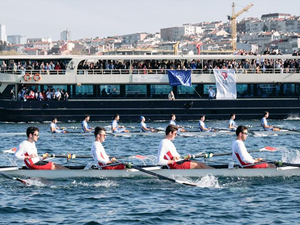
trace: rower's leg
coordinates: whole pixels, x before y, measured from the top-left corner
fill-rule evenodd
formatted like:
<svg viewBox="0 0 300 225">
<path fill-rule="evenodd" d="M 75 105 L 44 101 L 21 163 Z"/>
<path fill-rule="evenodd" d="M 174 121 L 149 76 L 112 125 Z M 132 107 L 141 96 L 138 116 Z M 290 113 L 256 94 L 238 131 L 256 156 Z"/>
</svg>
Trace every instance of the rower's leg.
<svg viewBox="0 0 300 225">
<path fill-rule="evenodd" d="M 199 162 L 191 161 L 190 165 L 190 169 L 213 169 L 213 167 L 211 167 L 203 163 Z"/>
</svg>

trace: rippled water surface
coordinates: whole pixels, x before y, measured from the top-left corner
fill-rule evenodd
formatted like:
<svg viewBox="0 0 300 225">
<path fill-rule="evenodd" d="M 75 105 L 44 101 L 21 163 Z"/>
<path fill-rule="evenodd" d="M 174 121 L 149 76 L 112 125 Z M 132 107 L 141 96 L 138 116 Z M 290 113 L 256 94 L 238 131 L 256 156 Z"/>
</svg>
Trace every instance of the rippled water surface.
<svg viewBox="0 0 300 225">
<path fill-rule="evenodd" d="M 0 177 L 0 224 L 299 224 L 300 202 L 300 177 L 260 178 L 229 178 L 208 176 L 197 178 L 179 178 L 197 183 L 198 187 L 187 186 L 155 178 L 135 178 L 65 179 L 55 180 L 24 178 L 29 182 L 30 186 L 24 186 L 21 182 Z M 15 147 L 26 138 L 23 134 L 28 126 L 37 126 L 40 130 L 40 138 L 37 144 L 39 153 L 66 154 L 64 153 L 89 154 L 91 145 L 94 140 L 93 135 L 52 135 L 48 133 L 49 123 L 24 124 L 6 123 L 0 123 L 0 130 L 1 150 L 8 149 Z M 147 137 L 136 136 L 120 137 L 107 136 L 104 146 L 110 155 L 122 156 L 141 155 L 148 156 L 148 160 L 126 159 L 137 164 L 154 164 L 159 143 L 163 136 Z M 280 151 L 252 153 L 255 157 L 259 156 L 269 160 L 284 160 L 300 164 L 299 149 L 299 135 L 282 135 L 256 136 L 250 135 L 246 142 L 248 150 L 260 149 L 265 146 L 277 147 Z M 207 152 L 221 153 L 231 151 L 231 143 L 235 136 L 228 135 L 206 137 L 177 137 L 174 142 L 180 154 Z M 270 120 L 270 123 L 283 127 L 300 129 L 300 120 L 286 120 L 282 121 Z M 88 160 L 78 159 L 68 162 L 64 159 L 52 159 L 57 163 L 73 165 L 84 165 Z M 212 157 L 207 163 L 227 164 L 231 157 Z M 227 121 L 206 121 L 207 126 L 224 128 Z M 259 121 L 237 121 L 237 123 L 253 126 L 252 129 L 258 129 Z M 10 165 L 9 158 L 0 152 L 0 165 Z M 193 126 L 189 129 L 196 129 L 197 121 L 180 122 L 179 124 Z M 165 127 L 167 122 L 150 122 L 148 124 L 155 127 Z M 59 123 L 59 126 L 79 128 L 80 124 L 71 123 L 65 124 Z M 111 122 L 91 122 L 91 126 L 107 126 Z M 139 124 L 122 124 L 132 128 Z"/>
</svg>

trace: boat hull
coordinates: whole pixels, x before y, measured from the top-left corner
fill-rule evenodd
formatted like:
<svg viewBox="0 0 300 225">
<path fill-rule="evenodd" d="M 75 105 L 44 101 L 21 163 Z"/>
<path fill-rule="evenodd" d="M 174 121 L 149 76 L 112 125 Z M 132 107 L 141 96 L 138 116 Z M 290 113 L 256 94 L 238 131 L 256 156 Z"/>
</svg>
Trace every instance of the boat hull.
<svg viewBox="0 0 300 225">
<path fill-rule="evenodd" d="M 160 169 L 160 167 L 146 167 L 145 169 L 149 170 L 158 174 L 168 177 L 202 177 L 208 175 L 212 175 L 218 177 L 271 177 L 294 176 L 300 176 L 300 167 L 295 167 L 288 166 L 284 167 L 261 169 L 244 169 L 236 168 L 230 169 L 226 168 L 218 169 L 204 169 L 182 170 L 178 170 Z M 12 167 L 11 169 L 0 170 L 1 171 L 13 176 L 17 176 L 35 178 L 57 179 L 68 178 L 98 178 L 131 177 L 147 177 L 152 176 L 142 172 L 135 169 L 119 170 L 100 170 L 96 169 L 88 170 L 53 170 L 55 171 L 47 170 L 26 170 L 28 169 L 20 170 L 16 169 L 16 167 Z"/>
</svg>

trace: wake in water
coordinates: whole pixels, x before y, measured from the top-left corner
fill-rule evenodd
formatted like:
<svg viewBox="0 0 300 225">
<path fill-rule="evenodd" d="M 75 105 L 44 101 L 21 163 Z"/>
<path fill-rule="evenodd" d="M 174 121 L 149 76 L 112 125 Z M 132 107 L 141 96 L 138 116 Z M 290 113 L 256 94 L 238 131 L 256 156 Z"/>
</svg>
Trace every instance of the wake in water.
<svg viewBox="0 0 300 225">
<path fill-rule="evenodd" d="M 183 177 L 176 179 L 178 180 L 197 185 L 197 187 L 206 188 L 220 188 L 219 181 L 218 183 L 218 178 L 210 174 L 196 180 L 190 179 L 192 178 Z"/>
<path fill-rule="evenodd" d="M 105 180 L 99 181 L 95 183 L 89 183 L 81 182 L 83 181 L 77 182 L 75 179 L 72 183 L 72 185 L 76 187 L 80 186 L 87 187 L 103 187 L 108 188 L 113 187 L 117 187 L 120 185 L 115 181 L 109 180 Z"/>
<path fill-rule="evenodd" d="M 300 162 L 300 154 L 299 150 L 294 150 L 284 149 L 282 152 L 282 161 L 285 162 L 299 164 Z"/>
</svg>

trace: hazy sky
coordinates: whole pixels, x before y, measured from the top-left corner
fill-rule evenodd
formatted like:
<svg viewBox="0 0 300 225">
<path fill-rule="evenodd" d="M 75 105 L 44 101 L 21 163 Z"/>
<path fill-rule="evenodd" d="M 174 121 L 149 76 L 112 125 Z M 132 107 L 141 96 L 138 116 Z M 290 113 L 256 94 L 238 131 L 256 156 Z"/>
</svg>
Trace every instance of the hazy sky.
<svg viewBox="0 0 300 225">
<path fill-rule="evenodd" d="M 145 32 L 152 33 L 159 32 L 161 28 L 176 26 L 180 26 L 185 23 L 194 23 L 206 21 L 227 21 L 227 15 L 231 14 L 233 0 L 0 0 L 0 24 L 6 25 L 7 35 L 20 34 L 28 38 L 39 37 L 51 37 L 53 41 L 60 39 L 60 34 L 63 30 L 67 29 L 71 31 L 72 40 L 78 39 L 84 37 L 103 37 L 141 32 Z M 235 9 L 236 13 L 251 2 L 255 5 L 247 12 L 238 17 L 238 21 L 246 17 L 259 17 L 263 14 L 272 13 L 289 13 L 293 15 L 300 15 L 300 0 L 235 0 L 236 5 Z"/>
</svg>

